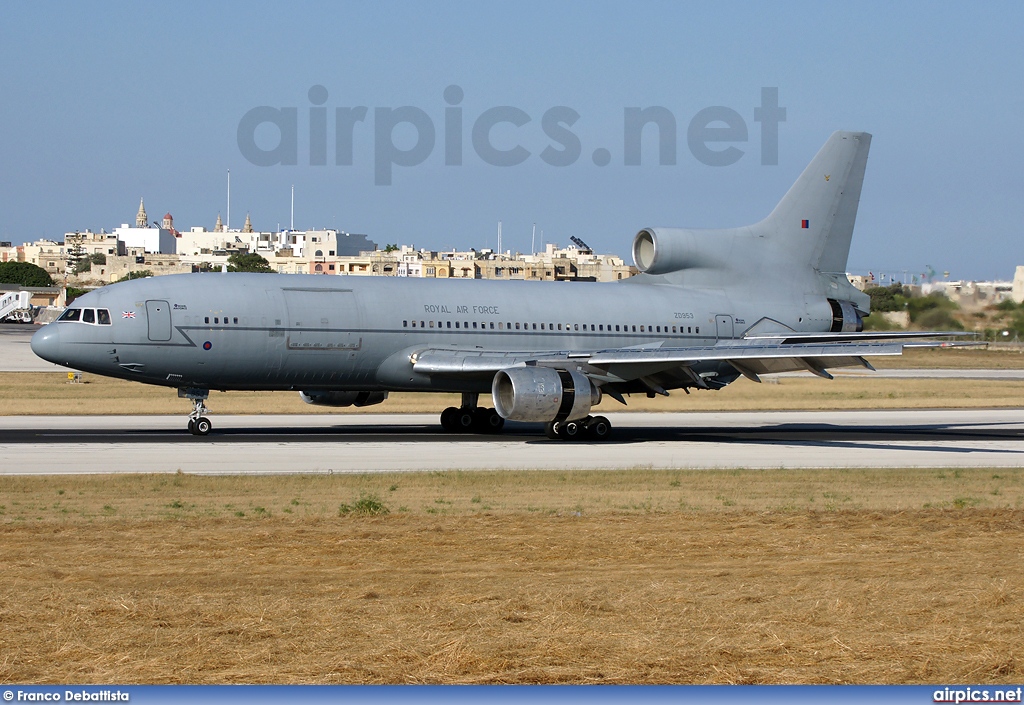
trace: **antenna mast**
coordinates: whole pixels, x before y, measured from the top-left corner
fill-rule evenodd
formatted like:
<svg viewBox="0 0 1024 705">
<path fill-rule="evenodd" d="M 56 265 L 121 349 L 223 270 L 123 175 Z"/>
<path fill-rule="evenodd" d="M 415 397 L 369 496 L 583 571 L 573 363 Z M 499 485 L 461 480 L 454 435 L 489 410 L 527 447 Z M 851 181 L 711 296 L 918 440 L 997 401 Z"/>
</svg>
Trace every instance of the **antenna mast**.
<svg viewBox="0 0 1024 705">
<path fill-rule="evenodd" d="M 291 187 L 291 211 L 290 230 L 294 230 L 294 184 Z"/>
<path fill-rule="evenodd" d="M 224 231 L 230 231 L 230 216 L 231 194 L 231 189 L 230 169 L 227 170 L 227 223 Z"/>
</svg>

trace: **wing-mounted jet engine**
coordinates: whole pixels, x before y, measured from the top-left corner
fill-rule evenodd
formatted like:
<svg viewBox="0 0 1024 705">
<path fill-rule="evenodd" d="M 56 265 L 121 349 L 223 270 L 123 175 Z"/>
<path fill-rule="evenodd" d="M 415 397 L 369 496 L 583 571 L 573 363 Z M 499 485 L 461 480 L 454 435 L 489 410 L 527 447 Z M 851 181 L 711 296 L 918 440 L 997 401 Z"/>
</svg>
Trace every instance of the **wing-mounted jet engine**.
<svg viewBox="0 0 1024 705">
<path fill-rule="evenodd" d="M 549 437 L 571 439 L 583 434 L 601 441 L 610 433 L 610 424 L 605 417 L 589 417 L 590 409 L 600 403 L 602 396 L 600 389 L 584 374 L 578 371 L 538 366 L 527 366 L 501 370 L 495 375 L 492 385 L 492 395 L 497 413 L 506 420 L 546 423 L 546 432 Z"/>
</svg>

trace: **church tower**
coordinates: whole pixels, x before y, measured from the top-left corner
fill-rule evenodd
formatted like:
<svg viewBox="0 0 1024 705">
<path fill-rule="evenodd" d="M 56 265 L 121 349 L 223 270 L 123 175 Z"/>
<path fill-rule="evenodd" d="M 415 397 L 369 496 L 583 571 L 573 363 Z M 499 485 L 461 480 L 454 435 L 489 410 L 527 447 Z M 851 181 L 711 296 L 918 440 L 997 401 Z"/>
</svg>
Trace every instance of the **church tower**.
<svg viewBox="0 0 1024 705">
<path fill-rule="evenodd" d="M 247 214 L 243 230 L 244 233 L 252 233 L 253 229 L 250 218 L 249 213 Z"/>
<path fill-rule="evenodd" d="M 218 213 L 216 222 L 214 228 L 214 232 L 223 232 L 224 228 L 220 213 Z"/>
<path fill-rule="evenodd" d="M 140 206 L 136 218 L 136 228 L 148 228 L 148 220 L 146 211 L 144 205 L 144 200 L 140 197 Z"/>
<path fill-rule="evenodd" d="M 164 230 L 174 231 L 173 224 L 173 217 L 169 212 L 164 216 L 162 226 Z"/>
</svg>

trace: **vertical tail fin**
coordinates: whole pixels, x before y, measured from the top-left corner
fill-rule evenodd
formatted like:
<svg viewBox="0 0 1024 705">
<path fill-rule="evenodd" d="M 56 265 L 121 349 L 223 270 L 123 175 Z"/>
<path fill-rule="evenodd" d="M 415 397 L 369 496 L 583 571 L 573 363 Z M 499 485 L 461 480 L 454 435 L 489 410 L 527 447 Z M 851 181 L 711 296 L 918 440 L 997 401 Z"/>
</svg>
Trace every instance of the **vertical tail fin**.
<svg viewBox="0 0 1024 705">
<path fill-rule="evenodd" d="M 803 261 L 819 272 L 845 272 L 871 139 L 871 134 L 860 132 L 834 132 L 769 216 L 753 228 L 768 230 L 766 234 L 779 247 L 792 253 L 793 261 Z"/>
</svg>

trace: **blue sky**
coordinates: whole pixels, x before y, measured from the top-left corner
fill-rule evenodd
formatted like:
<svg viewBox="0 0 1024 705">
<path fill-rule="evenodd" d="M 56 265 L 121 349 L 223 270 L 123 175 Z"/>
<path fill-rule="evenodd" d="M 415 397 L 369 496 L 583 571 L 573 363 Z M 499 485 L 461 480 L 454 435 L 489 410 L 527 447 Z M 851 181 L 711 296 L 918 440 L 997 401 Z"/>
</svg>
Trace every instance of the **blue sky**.
<svg viewBox="0 0 1024 705">
<path fill-rule="evenodd" d="M 577 235 L 599 250 L 627 255 L 632 237 L 643 226 L 727 227 L 756 221 L 768 213 L 834 129 L 866 130 L 874 135 L 849 270 L 917 274 L 929 264 L 954 278 L 1012 278 L 1014 264 L 1024 264 L 1024 207 L 1019 169 L 1024 158 L 1023 7 L 1020 3 L 947 4 L 923 3 L 539 3 L 515 2 L 239 3 L 8 3 L 0 27 L 0 132 L 0 239 L 18 242 L 132 221 L 141 195 L 153 220 L 170 210 L 179 229 L 212 224 L 226 209 L 226 171 L 232 174 L 232 226 L 240 226 L 248 211 L 257 230 L 288 226 L 291 184 L 296 188 L 296 228 L 335 227 L 366 234 L 379 243 L 401 242 L 432 249 L 493 247 L 499 219 L 506 249 L 529 251 L 534 221 L 546 240 L 564 245 Z M 258 106 L 295 109 L 297 164 L 256 165 L 240 150 L 238 132 L 243 116 Z M 738 162 L 711 167 L 692 155 L 686 128 L 702 109 L 721 105 L 738 113 L 749 135 Z M 374 117 L 379 108 L 418 107 L 434 126 L 435 144 L 418 165 L 393 167 L 391 185 L 376 184 L 379 155 L 412 148 L 422 136 L 408 123 L 378 135 Z M 641 165 L 624 165 L 624 109 L 666 107 L 677 125 L 676 164 L 661 165 L 653 126 L 644 133 Z M 473 126 L 487 109 L 512 105 L 530 118 L 524 125 L 496 124 L 489 139 L 496 149 L 525 148 L 530 155 L 517 166 L 489 165 L 472 147 Z M 544 148 L 563 149 L 542 127 L 543 114 L 564 105 L 581 116 L 568 130 L 580 143 L 580 156 L 567 166 L 552 166 L 540 158 Z M 762 165 L 760 126 L 753 118 L 765 88 L 776 88 L 787 119 L 778 125 L 778 165 Z M 446 165 L 445 88 L 462 88 L 462 165 Z M 310 89 L 326 88 L 326 165 L 310 165 Z M 352 130 L 352 165 L 335 164 L 335 109 L 360 106 L 369 112 Z M 278 142 L 277 128 L 265 123 L 252 133 L 258 147 L 270 151 Z M 607 166 L 596 166 L 592 153 L 602 147 L 611 155 Z"/>
</svg>

